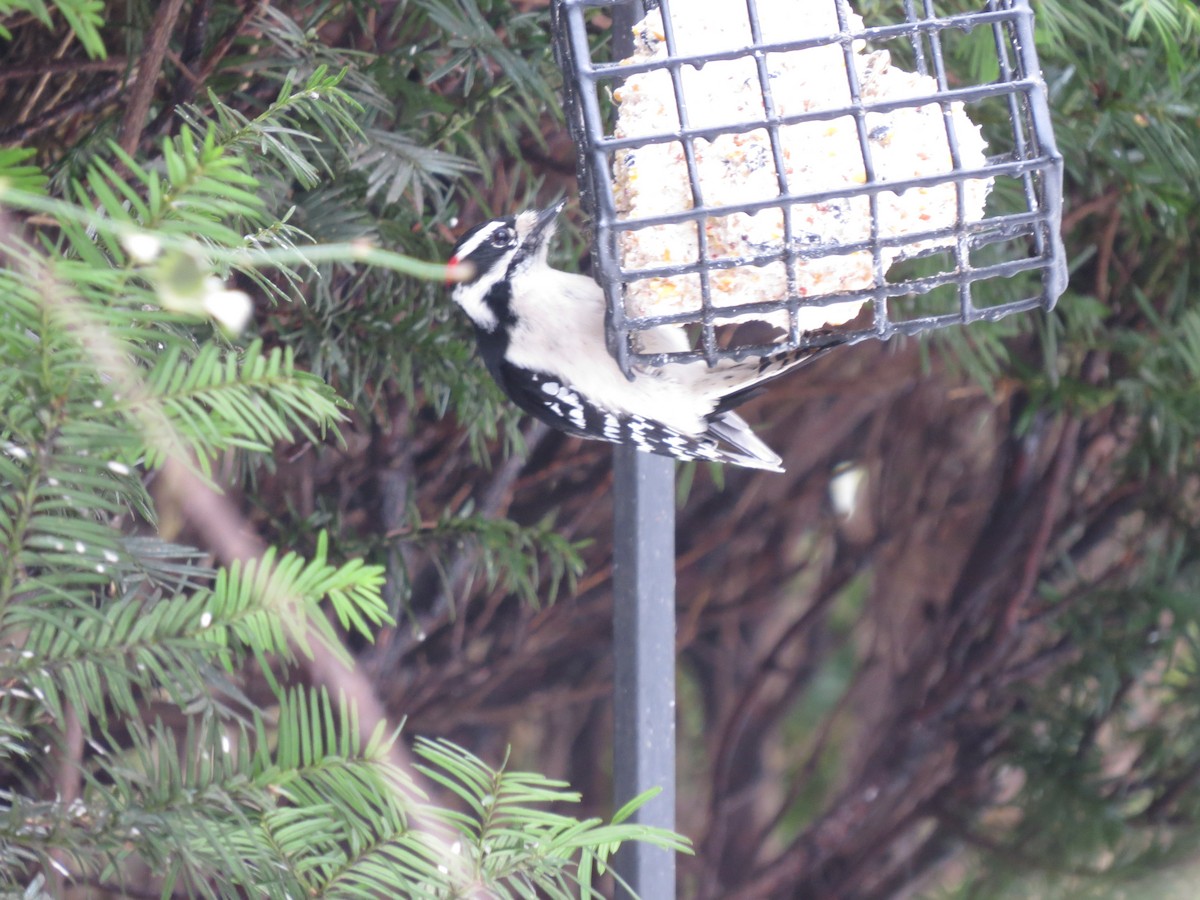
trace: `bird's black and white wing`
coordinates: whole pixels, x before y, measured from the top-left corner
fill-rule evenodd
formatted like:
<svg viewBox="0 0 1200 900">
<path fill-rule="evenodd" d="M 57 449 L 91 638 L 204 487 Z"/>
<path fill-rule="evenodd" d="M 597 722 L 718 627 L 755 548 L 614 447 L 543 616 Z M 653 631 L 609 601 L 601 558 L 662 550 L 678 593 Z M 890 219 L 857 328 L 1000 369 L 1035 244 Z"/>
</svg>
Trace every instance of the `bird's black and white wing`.
<svg viewBox="0 0 1200 900">
<path fill-rule="evenodd" d="M 686 434 L 643 416 L 606 410 L 590 402 L 562 379 L 544 373 L 500 363 L 501 388 L 523 410 L 551 427 L 579 437 L 631 445 L 641 451 L 671 456 L 678 459 L 724 462 L 781 472 L 779 457 L 754 435 L 745 421 L 733 413 L 714 414 L 707 433 L 697 436 Z"/>
</svg>

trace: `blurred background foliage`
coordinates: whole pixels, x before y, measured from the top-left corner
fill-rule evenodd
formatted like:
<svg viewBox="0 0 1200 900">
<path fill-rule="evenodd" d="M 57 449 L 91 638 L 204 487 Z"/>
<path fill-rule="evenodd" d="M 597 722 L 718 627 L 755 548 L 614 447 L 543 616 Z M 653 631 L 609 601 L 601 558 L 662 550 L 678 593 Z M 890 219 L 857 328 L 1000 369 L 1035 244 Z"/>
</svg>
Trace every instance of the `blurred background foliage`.
<svg viewBox="0 0 1200 900">
<path fill-rule="evenodd" d="M 577 893 L 616 838 L 668 838 L 598 824 L 574 845 L 569 815 L 610 817 L 610 452 L 521 422 L 487 378 L 440 283 L 416 278 L 411 260 L 443 260 L 456 233 L 486 217 L 573 193 L 575 159 L 562 125 L 544 0 L 411 0 L 315 3 L 0 1 L 0 592 L 0 859 L 4 890 L 30 896 L 226 895 L 251 886 L 281 895 L 437 894 L 449 882 L 499 892 L 530 884 L 557 896 Z M 681 466 L 679 524 L 680 828 L 697 850 L 679 863 L 683 897 L 872 897 L 1187 896 L 1200 804 L 1197 428 L 1200 329 L 1193 231 L 1200 223 L 1200 14 L 1190 0 L 1040 0 L 1037 37 L 1066 166 L 1066 238 L 1073 281 L 1056 310 L 921 342 L 847 349 L 777 386 L 747 413 L 784 457 L 788 476 Z M 362 723 L 303 649 L 347 651 L 392 722 L 407 721 L 397 746 Z M 211 480 L 255 549 L 276 548 L 253 573 L 223 551 L 192 503 Z M 421 843 L 427 819 L 449 822 L 464 869 Z M 954 41 L 949 69 L 986 77 L 982 40 Z M 558 261 L 587 269 L 581 221 L 559 240 Z M 506 772 L 513 814 L 497 831 L 486 812 Z M 867 0 L 855 5 L 869 23 L 896 20 L 905 3 Z M 423 807 L 389 802 L 422 771 Z M 857 498 L 848 516 L 829 504 L 834 481 Z M 243 332 L 225 322 L 246 295 L 254 312 Z M 580 789 L 583 805 L 568 806 L 560 779 Z M 592 14 L 597 41 L 608 26 L 603 8 Z"/>
</svg>

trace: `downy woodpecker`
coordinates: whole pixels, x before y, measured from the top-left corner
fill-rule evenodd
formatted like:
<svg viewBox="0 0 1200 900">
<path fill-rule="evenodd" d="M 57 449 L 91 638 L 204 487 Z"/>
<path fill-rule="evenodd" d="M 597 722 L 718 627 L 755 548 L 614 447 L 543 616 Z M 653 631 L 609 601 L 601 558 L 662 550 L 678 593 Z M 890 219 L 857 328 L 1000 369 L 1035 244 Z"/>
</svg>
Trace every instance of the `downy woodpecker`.
<svg viewBox="0 0 1200 900">
<path fill-rule="evenodd" d="M 817 356 L 827 348 L 799 350 L 741 360 L 722 360 L 711 369 L 702 361 L 635 368 L 635 379 L 628 380 L 608 351 L 605 340 L 605 295 L 592 278 L 555 269 L 547 264 L 547 250 L 564 203 L 542 211 L 533 210 L 483 223 L 464 234 L 456 245 L 450 266 L 470 265 L 470 275 L 453 288 L 453 299 L 472 320 L 482 361 L 506 395 L 524 411 L 554 428 L 575 436 L 632 445 L 640 450 L 682 459 L 710 460 L 781 472 L 781 460 L 732 409 L 752 395 L 765 382 Z M 687 339 L 679 328 L 664 326 L 640 334 L 642 352 L 657 353 L 688 350 Z"/>
</svg>

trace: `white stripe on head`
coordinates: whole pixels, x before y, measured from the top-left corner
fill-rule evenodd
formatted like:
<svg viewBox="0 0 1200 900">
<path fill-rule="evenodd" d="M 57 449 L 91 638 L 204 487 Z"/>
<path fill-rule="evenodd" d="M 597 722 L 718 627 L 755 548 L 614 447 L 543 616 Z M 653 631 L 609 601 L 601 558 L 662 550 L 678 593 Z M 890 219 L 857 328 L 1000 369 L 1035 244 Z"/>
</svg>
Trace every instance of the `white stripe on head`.
<svg viewBox="0 0 1200 900">
<path fill-rule="evenodd" d="M 505 221 L 499 220 L 486 223 L 481 227 L 463 244 L 457 247 L 453 257 L 460 261 L 467 259 L 475 251 L 498 229 L 502 227 L 509 227 Z"/>
<path fill-rule="evenodd" d="M 485 273 L 476 281 L 457 285 L 452 292 L 452 299 L 461 307 L 476 326 L 488 332 L 494 331 L 498 324 L 498 320 L 494 312 L 486 301 L 486 297 L 496 282 L 506 277 L 507 263 Z"/>
<path fill-rule="evenodd" d="M 477 276 L 473 281 L 458 284 L 452 292 L 452 297 L 463 309 L 476 326 L 490 332 L 498 326 L 498 320 L 495 312 L 485 300 L 494 286 L 505 277 L 513 256 L 517 251 L 516 245 L 507 250 L 484 248 L 499 230 L 512 228 L 509 221 L 497 220 L 485 224 L 456 249 L 454 259 L 459 262 L 469 262 L 476 266 Z"/>
</svg>

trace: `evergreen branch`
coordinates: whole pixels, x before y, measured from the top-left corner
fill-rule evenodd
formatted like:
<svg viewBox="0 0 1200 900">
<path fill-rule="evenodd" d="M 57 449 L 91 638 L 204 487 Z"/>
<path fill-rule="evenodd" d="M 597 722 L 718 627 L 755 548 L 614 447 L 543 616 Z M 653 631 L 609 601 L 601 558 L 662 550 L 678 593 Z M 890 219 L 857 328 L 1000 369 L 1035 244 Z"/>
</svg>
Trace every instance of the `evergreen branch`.
<svg viewBox="0 0 1200 900">
<path fill-rule="evenodd" d="M 338 86 L 346 74 L 346 70 L 331 74 L 326 66 L 318 66 L 298 89 L 290 73 L 282 85 L 277 99 L 252 120 L 223 102 L 210 90 L 208 99 L 216 119 L 215 126 L 194 107 L 180 109 L 180 117 L 198 132 L 215 131 L 222 146 L 229 150 L 254 148 L 268 159 L 278 160 L 304 187 L 314 187 L 321 182 L 320 172 L 309 157 L 323 166 L 326 175 L 333 175 L 331 167 L 320 155 L 312 152 L 319 139 L 299 127 L 305 120 L 316 124 L 328 133 L 330 146 L 343 149 L 362 133 L 355 115 L 362 112 L 362 106 Z M 311 151 L 305 155 L 302 145 Z"/>
<path fill-rule="evenodd" d="M 262 249 L 215 247 L 200 248 L 195 241 L 181 235 L 156 230 L 151 238 L 162 248 L 209 258 L 213 262 L 253 268 L 268 268 L 276 266 L 318 264 L 328 262 L 349 264 L 360 263 L 431 281 L 443 281 L 465 277 L 468 273 L 450 268 L 442 264 L 430 263 L 377 247 L 366 241 L 343 242 L 294 248 L 274 248 Z M 140 229 L 98 214 L 75 204 L 22 191 L 0 182 L 0 203 L 14 208 L 51 215 L 95 232 L 118 244 L 122 239 L 143 234 Z"/>
<path fill-rule="evenodd" d="M 79 369 L 69 347 L 52 350 L 42 369 L 58 400 L 45 415 L 34 415 L 17 401 L 10 406 L 10 417 L 0 433 L 0 485 L 7 489 L 0 496 L 0 540 L 6 552 L 0 553 L 0 623 L 4 622 L 4 612 L 17 594 L 38 603 L 70 587 L 91 587 L 106 584 L 120 555 L 119 535 L 113 528 L 94 519 L 98 512 L 118 516 L 132 507 L 146 510 L 148 502 L 141 484 L 131 479 L 129 467 L 113 460 L 129 443 L 128 435 L 96 423 L 87 423 L 79 404 L 64 400 Z M 38 354 L 59 344 L 48 335 L 28 349 Z M 11 398 L 36 387 L 28 383 L 12 386 Z"/>
<path fill-rule="evenodd" d="M 12 148 L 0 148 L 0 183 L 7 183 L 18 189 L 38 194 L 44 194 L 47 180 L 40 168 L 28 162 L 37 154 L 32 148 L 16 147 Z"/>
<path fill-rule="evenodd" d="M 558 103 L 557 97 L 545 79 L 541 77 L 534 65 L 509 47 L 485 17 L 476 0 L 419 0 L 419 4 L 446 36 L 444 47 L 454 51 L 446 56 L 445 61 L 426 76 L 429 82 L 436 82 L 455 70 L 463 76 L 463 94 L 471 92 L 476 77 L 490 82 L 496 80 L 487 63 L 493 62 L 516 87 L 554 108 Z M 530 20 L 517 16 L 506 21 L 509 42 L 516 46 L 522 46 L 512 35 Z"/>
<path fill-rule="evenodd" d="M 208 343 L 193 359 L 184 362 L 182 349 L 174 347 L 158 358 L 146 378 L 144 392 L 113 403 L 113 410 L 138 420 L 152 403 L 177 430 L 207 472 L 208 459 L 221 450 L 234 447 L 266 451 L 275 441 L 293 441 L 296 430 L 315 443 L 342 418 L 337 397 L 322 381 L 296 368 L 291 349 L 277 348 L 265 353 L 260 341 L 239 352 L 230 352 Z M 161 466 L 167 458 L 162 448 L 148 447 L 146 465 Z"/>
<path fill-rule="evenodd" d="M 18 845 L 26 853 L 45 859 L 58 852 L 66 858 L 55 867 L 74 878 L 84 880 L 90 875 L 119 879 L 122 863 L 133 856 L 170 879 L 183 877 L 192 894 L 218 898 L 236 893 L 239 886 L 253 883 L 256 871 L 270 870 L 276 860 L 262 841 L 249 812 L 270 807 L 272 798 L 246 778 L 244 759 L 248 757 L 244 741 L 235 749 L 219 723 L 212 716 L 189 719 L 185 733 L 179 737 L 159 722 L 147 727 L 136 721 L 131 726 L 131 748 L 119 753 L 94 743 L 96 772 L 86 774 L 84 795 L 69 807 L 59 801 L 31 801 L 21 798 L 0 813 L 0 848 Z M 284 889 L 266 894 L 284 900 Z"/>
<path fill-rule="evenodd" d="M 273 248 L 256 251 L 216 251 L 212 254 L 215 262 L 225 261 L 242 266 L 261 268 L 272 266 L 303 264 L 314 265 L 327 262 L 346 263 L 360 263 L 431 281 L 453 281 L 467 277 L 468 273 L 442 264 L 425 262 L 374 246 L 369 241 L 353 241 L 318 245 L 310 245 L 299 248 Z"/>
<path fill-rule="evenodd" d="M 413 205 L 418 211 L 425 208 L 425 193 L 430 192 L 443 203 L 452 183 L 465 175 L 479 170 L 473 162 L 427 146 L 404 134 L 374 128 L 367 131 L 367 142 L 357 153 L 350 168 L 367 173 L 367 198 L 382 194 L 384 201 L 389 204 L 395 203 L 407 192 L 411 192 Z"/>
<path fill-rule="evenodd" d="M 389 741 L 373 740 L 363 752 L 359 740 L 354 711 L 343 699 L 335 709 L 326 690 L 304 692 L 292 690 L 281 704 L 276 747 L 273 758 L 263 751 L 258 755 L 258 781 L 280 793 L 292 807 L 281 807 L 263 822 L 275 845 L 293 862 L 311 896 L 340 896 L 355 871 L 394 840 L 407 844 L 411 855 L 406 864 L 390 873 L 391 888 L 403 890 L 412 880 L 438 878 L 436 862 L 426 859 L 420 867 L 412 865 L 423 853 L 419 835 L 405 824 L 413 802 L 422 802 L 409 781 L 386 761 Z M 308 810 L 307 817 L 298 817 L 295 810 Z"/>
<path fill-rule="evenodd" d="M 100 30 L 105 24 L 104 7 L 101 0 L 50 0 L 54 10 L 64 18 L 75 37 L 93 59 L 105 59 L 106 52 Z M 44 0 L 0 0 L 0 16 L 9 16 L 17 12 L 25 12 L 49 29 L 53 26 L 52 16 Z M 5 29 L 0 26 L 0 37 L 11 40 Z"/>
<path fill-rule="evenodd" d="M 445 741 L 418 739 L 415 753 L 427 763 L 416 766 L 421 773 L 455 793 L 472 811 L 473 817 L 455 816 L 473 850 L 468 856 L 477 862 L 479 882 L 490 889 L 519 888 L 520 884 L 534 886 L 555 897 L 575 896 L 567 890 L 568 880 L 583 887 L 587 896 L 593 896 L 589 878 L 596 859 L 603 863 L 620 844 L 630 840 L 642 840 L 675 852 L 690 852 L 688 842 L 668 831 L 624 822 L 632 810 L 652 796 L 654 791 L 637 798 L 606 826 L 599 819 L 579 820 L 541 808 L 548 804 L 577 803 L 580 795 L 565 789 L 565 784 L 537 774 L 507 771 L 506 764 L 493 772 L 471 753 Z"/>
<path fill-rule="evenodd" d="M 309 655 L 309 636 L 315 636 L 332 649 L 342 650 L 335 633 L 316 604 L 327 598 L 342 625 L 371 639 L 375 628 L 390 619 L 380 592 L 384 568 L 353 560 L 339 567 L 327 564 L 328 538 L 321 533 L 313 559 L 307 561 L 292 551 L 276 559 L 275 548 L 267 548 L 260 558 L 234 562 L 218 571 L 207 607 L 214 621 L 224 622 L 238 641 L 260 654 L 277 654 L 290 659 L 293 644 Z M 226 641 L 224 632 L 208 632 L 212 640 Z"/>
<path fill-rule="evenodd" d="M 150 598 L 128 595 L 95 610 L 81 608 L 44 610 L 28 604 L 10 615 L 6 625 L 16 633 L 25 632 L 24 642 L 0 659 L 0 672 L 6 680 L 25 685 L 55 719 L 62 720 L 69 706 L 85 725 L 91 715 L 103 730 L 109 728 L 109 717 L 136 718 L 147 698 L 161 690 L 179 707 L 193 706 L 199 701 L 208 701 L 206 668 L 211 657 L 230 665 L 228 654 L 220 645 L 201 637 L 210 626 L 223 627 L 225 623 L 211 621 L 202 594 L 190 597 Z"/>
<path fill-rule="evenodd" d="M 419 545 L 437 545 L 460 546 L 467 540 L 478 552 L 463 566 L 456 566 L 453 575 L 447 578 L 443 588 L 447 594 L 470 594 L 470 586 L 461 584 L 472 569 L 482 574 L 486 590 L 490 592 L 499 587 L 506 592 L 513 592 L 532 605 L 553 601 L 564 586 L 571 591 L 584 568 L 579 545 L 574 545 L 555 531 L 550 517 L 532 526 L 523 526 L 513 521 L 486 514 L 476 514 L 468 504 L 456 513 L 446 512 L 439 521 L 387 533 L 387 537 L 397 541 Z M 542 563 L 549 566 L 548 586 L 543 585 Z"/>
<path fill-rule="evenodd" d="M 167 468 L 169 490 L 193 526 L 198 529 L 219 558 L 229 563 L 261 557 L 267 549 L 245 528 L 240 516 L 228 501 L 200 482 L 192 472 L 176 465 Z M 349 695 L 370 724 L 360 725 L 370 736 L 364 739 L 371 754 L 387 753 L 391 765 L 399 772 L 408 771 L 411 767 L 402 748 L 397 745 L 393 737 L 383 744 L 380 739 L 381 726 L 386 720 L 386 713 L 376 695 L 373 685 L 359 668 L 346 665 L 341 647 L 329 646 L 324 636 L 318 634 L 310 646 L 311 654 L 307 661 L 310 677 L 318 683 L 336 686 Z M 441 858 L 447 857 L 453 836 L 439 817 L 426 810 L 423 797 L 411 786 L 413 779 L 405 777 L 390 782 L 403 801 L 408 828 L 419 835 L 423 845 L 439 849 Z M 451 865 L 451 871 L 458 871 L 457 865 Z M 263 671 L 270 678 L 270 669 Z M 317 625 L 310 619 L 310 627 Z"/>
</svg>

